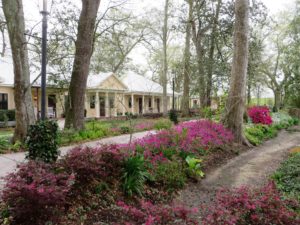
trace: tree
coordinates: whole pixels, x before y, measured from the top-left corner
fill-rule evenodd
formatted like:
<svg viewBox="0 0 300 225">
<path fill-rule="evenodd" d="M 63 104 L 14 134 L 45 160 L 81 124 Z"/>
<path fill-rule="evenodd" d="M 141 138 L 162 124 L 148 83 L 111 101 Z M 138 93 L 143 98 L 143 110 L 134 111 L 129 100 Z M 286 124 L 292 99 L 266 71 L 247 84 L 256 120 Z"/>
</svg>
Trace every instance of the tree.
<svg viewBox="0 0 300 225">
<path fill-rule="evenodd" d="M 188 14 L 188 18 L 186 24 L 186 36 L 185 43 L 184 60 L 183 83 L 184 81 L 183 88 L 183 92 L 182 105 L 181 107 L 183 116 L 188 116 L 189 114 L 190 87 L 190 54 L 191 56 L 190 49 L 191 29 L 191 24 L 193 17 L 193 0 L 187 0 L 189 7 Z"/>
<path fill-rule="evenodd" d="M 13 138 L 13 142 L 20 141 L 24 141 L 27 134 L 28 127 L 35 122 L 35 118 L 32 100 L 30 80 L 30 76 L 28 58 L 28 53 L 26 41 L 25 36 L 25 25 L 24 18 L 23 5 L 22 0 L 2 0 L 2 4 L 6 22 L 9 36 L 13 60 L 14 70 L 14 96 L 16 112 L 16 126 Z"/>
<path fill-rule="evenodd" d="M 79 130 L 84 128 L 84 109 L 85 93 L 86 89 L 87 79 L 89 72 L 90 60 L 92 55 L 93 49 L 94 33 L 97 15 L 98 10 L 100 5 L 100 0 L 82 0 L 82 8 L 81 13 L 79 19 L 77 37 L 75 48 L 76 48 L 70 85 L 69 88 L 69 95 L 67 107 L 66 111 L 66 115 L 65 128 L 69 128 L 73 127 L 74 129 Z"/>
<path fill-rule="evenodd" d="M 249 0 L 235 0 L 235 12 L 234 35 L 234 53 L 232 65 L 230 85 L 229 93 L 226 105 L 224 120 L 224 124 L 233 132 L 236 143 L 244 143 L 248 144 L 243 134 L 243 116 L 245 107 L 246 91 L 247 68 L 248 62 L 248 44 L 249 22 Z"/>
<path fill-rule="evenodd" d="M 162 62 L 163 67 L 162 74 L 161 73 L 162 79 L 163 93 L 163 97 L 162 101 L 163 105 L 163 114 L 166 115 L 167 113 L 167 76 L 168 70 L 167 51 L 168 25 L 168 16 L 169 0 L 165 0 L 164 16 L 163 35 L 163 39 L 162 37 L 163 43 L 163 59 L 162 57 L 163 63 Z"/>
<path fill-rule="evenodd" d="M 222 0 L 218 0 L 215 12 L 213 18 L 213 22 L 212 29 L 210 37 L 209 57 L 208 66 L 207 76 L 206 93 L 206 100 L 205 105 L 207 106 L 211 106 L 211 95 L 213 83 L 212 78 L 213 78 L 214 66 L 215 46 L 216 48 L 217 35 L 219 19 L 220 10 L 222 5 Z"/>
</svg>

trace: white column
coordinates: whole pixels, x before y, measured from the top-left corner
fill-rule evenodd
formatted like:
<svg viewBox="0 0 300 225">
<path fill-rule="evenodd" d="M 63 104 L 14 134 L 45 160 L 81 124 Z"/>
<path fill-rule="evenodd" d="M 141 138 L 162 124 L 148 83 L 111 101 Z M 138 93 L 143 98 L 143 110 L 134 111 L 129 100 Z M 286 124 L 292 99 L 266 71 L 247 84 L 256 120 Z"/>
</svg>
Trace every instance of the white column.
<svg viewBox="0 0 300 225">
<path fill-rule="evenodd" d="M 155 98 L 156 97 L 152 96 L 152 111 L 154 114 L 155 110 Z"/>
<path fill-rule="evenodd" d="M 110 109 L 109 96 L 107 91 L 105 94 L 105 117 L 107 117 L 111 116 L 110 113 Z"/>
<path fill-rule="evenodd" d="M 134 113 L 134 105 L 135 107 L 134 100 L 134 96 L 135 95 L 131 94 L 131 111 L 133 115 Z"/>
<path fill-rule="evenodd" d="M 143 94 L 142 99 L 142 114 L 146 113 L 145 112 L 145 97 Z"/>
<path fill-rule="evenodd" d="M 99 118 L 100 116 L 100 107 L 99 96 L 99 92 L 96 92 L 95 99 L 95 103 L 96 113 L 96 117 Z"/>
<path fill-rule="evenodd" d="M 123 93 L 122 98 L 122 113 L 124 117 L 126 110 L 126 108 L 125 95 Z"/>
<path fill-rule="evenodd" d="M 116 92 L 114 94 L 114 116 L 117 116 L 117 107 L 116 100 L 117 102 Z"/>
</svg>

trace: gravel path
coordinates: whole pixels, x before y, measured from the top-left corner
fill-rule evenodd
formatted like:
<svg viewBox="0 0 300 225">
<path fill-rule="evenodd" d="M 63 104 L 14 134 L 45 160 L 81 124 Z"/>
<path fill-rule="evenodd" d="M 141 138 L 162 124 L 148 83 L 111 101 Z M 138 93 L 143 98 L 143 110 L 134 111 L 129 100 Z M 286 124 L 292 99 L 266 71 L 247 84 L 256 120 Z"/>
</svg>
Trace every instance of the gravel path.
<svg viewBox="0 0 300 225">
<path fill-rule="evenodd" d="M 248 151 L 234 158 L 227 163 L 207 174 L 205 179 L 196 184 L 190 184 L 184 190 L 180 192 L 177 201 L 181 202 L 190 207 L 198 207 L 201 203 L 209 201 L 213 199 L 215 191 L 219 188 L 222 187 L 232 188 L 247 185 L 251 187 L 259 187 L 265 184 L 272 173 L 277 169 L 280 164 L 286 157 L 289 149 L 295 146 L 300 146 L 300 132 L 295 132 L 281 131 L 277 137 L 267 141 L 263 144 Z"/>
<path fill-rule="evenodd" d="M 20 153 L 6 154 L 0 155 L 0 190 L 3 185 L 3 181 L 1 178 L 5 177 L 8 173 L 13 172 L 16 168 L 17 164 L 25 161 L 25 154 L 26 153 L 22 152 Z M 92 147 L 103 144 L 110 144 L 114 143 L 119 144 L 128 143 L 130 138 L 130 135 L 125 135 L 117 136 L 113 137 L 105 138 L 98 140 L 87 142 L 80 145 L 74 145 L 60 148 L 61 154 L 62 156 L 72 149 L 77 146 L 87 146 Z M 133 140 L 144 137 L 145 136 L 150 133 L 152 133 L 155 131 L 146 131 L 144 132 L 134 133 L 133 136 Z"/>
</svg>

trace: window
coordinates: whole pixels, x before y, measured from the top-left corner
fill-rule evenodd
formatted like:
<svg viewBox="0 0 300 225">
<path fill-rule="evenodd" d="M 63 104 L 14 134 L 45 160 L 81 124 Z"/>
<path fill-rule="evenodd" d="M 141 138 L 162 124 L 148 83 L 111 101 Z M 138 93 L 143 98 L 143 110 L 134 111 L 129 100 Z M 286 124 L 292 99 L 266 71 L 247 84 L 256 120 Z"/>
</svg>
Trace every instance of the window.
<svg viewBox="0 0 300 225">
<path fill-rule="evenodd" d="M 0 93 L 0 109 L 2 109 L 7 110 L 8 108 L 8 94 L 4 93 Z"/>
<path fill-rule="evenodd" d="M 90 107 L 91 109 L 95 109 L 96 96 L 95 95 L 91 95 L 93 96 L 90 96 Z"/>
<path fill-rule="evenodd" d="M 130 97 L 128 103 L 129 108 L 132 108 L 132 99 Z"/>
<path fill-rule="evenodd" d="M 148 100 L 148 107 L 151 108 L 152 106 L 152 99 L 150 97 Z"/>
</svg>

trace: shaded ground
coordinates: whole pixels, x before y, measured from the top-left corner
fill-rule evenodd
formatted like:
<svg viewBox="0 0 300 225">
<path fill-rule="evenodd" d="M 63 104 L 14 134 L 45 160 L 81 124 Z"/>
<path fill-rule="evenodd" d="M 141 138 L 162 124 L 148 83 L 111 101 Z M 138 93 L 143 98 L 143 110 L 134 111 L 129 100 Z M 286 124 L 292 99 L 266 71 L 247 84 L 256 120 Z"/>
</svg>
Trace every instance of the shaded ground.
<svg viewBox="0 0 300 225">
<path fill-rule="evenodd" d="M 214 197 L 214 193 L 218 188 L 223 187 L 233 188 L 245 185 L 252 187 L 259 187 L 265 184 L 272 173 L 278 168 L 280 163 L 287 157 L 288 150 L 295 146 L 300 146 L 300 136 L 299 127 L 297 127 L 296 132 L 281 131 L 277 137 L 267 141 L 263 144 L 248 151 L 230 160 L 225 164 L 206 174 L 206 178 L 200 182 L 195 184 L 189 184 L 185 189 L 181 191 L 176 201 L 181 202 L 190 207 L 197 207 L 202 203 L 211 201 Z"/>
</svg>

